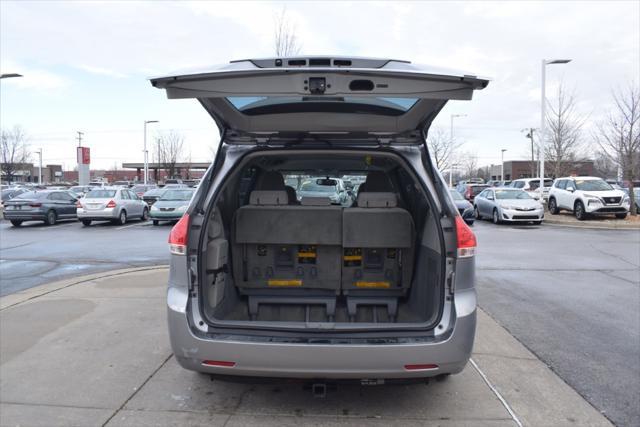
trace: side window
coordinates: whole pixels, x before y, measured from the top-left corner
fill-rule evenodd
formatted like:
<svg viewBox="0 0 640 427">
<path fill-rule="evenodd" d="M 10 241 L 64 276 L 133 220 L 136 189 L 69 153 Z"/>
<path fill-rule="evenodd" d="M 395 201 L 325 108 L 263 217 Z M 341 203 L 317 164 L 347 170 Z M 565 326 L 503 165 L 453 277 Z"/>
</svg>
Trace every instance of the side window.
<svg viewBox="0 0 640 427">
<path fill-rule="evenodd" d="M 558 180 L 558 181 L 555 186 L 560 189 L 564 190 L 566 188 L 567 180 Z"/>
<path fill-rule="evenodd" d="M 53 192 L 48 195 L 47 199 L 51 200 L 58 201 L 62 200 L 61 195 L 61 193 L 57 192 Z"/>
<path fill-rule="evenodd" d="M 490 190 L 483 190 L 483 191 L 479 193 L 477 197 L 486 197 L 489 191 Z"/>
<path fill-rule="evenodd" d="M 495 191 L 489 190 L 484 190 L 487 192 L 485 196 L 485 197 L 493 199 L 495 199 L 494 192 Z"/>
<path fill-rule="evenodd" d="M 566 180 L 566 188 L 567 190 L 571 189 L 575 190 L 576 188 L 575 184 L 573 180 Z"/>
<path fill-rule="evenodd" d="M 129 190 L 127 190 L 127 193 L 130 199 L 133 200 L 137 200 L 137 195 Z"/>
<path fill-rule="evenodd" d="M 122 199 L 127 200 L 129 199 L 128 191 L 126 190 L 122 190 L 120 191 L 121 197 Z"/>
<path fill-rule="evenodd" d="M 514 187 L 517 188 L 523 188 L 525 184 L 523 181 L 518 181 L 514 183 Z"/>
</svg>

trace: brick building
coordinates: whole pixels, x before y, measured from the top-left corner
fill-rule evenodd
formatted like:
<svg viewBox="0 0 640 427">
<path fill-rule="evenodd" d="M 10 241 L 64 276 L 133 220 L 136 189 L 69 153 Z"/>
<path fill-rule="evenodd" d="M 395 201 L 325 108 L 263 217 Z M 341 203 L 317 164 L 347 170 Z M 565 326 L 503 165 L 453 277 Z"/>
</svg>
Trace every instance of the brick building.
<svg viewBox="0 0 640 427">
<path fill-rule="evenodd" d="M 532 178 L 538 176 L 539 161 L 515 160 L 517 161 L 504 161 L 504 179 L 509 180 L 523 178 Z M 584 176 L 589 176 L 594 174 L 594 163 L 590 160 L 583 161 L 563 162 L 563 168 L 568 171 L 567 175 Z M 494 180 L 501 179 L 501 164 L 496 165 L 492 164 L 489 168 L 490 179 Z M 557 177 L 551 176 L 552 166 L 551 162 L 545 162 L 545 176 L 555 178 Z M 532 176 L 532 170 L 536 172 Z"/>
</svg>

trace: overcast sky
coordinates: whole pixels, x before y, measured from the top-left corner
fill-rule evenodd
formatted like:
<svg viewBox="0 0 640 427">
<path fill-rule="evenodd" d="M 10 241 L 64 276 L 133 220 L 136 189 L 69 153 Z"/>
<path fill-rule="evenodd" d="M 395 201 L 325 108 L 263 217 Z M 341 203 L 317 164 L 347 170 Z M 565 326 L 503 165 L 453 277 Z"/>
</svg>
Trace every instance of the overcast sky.
<svg viewBox="0 0 640 427">
<path fill-rule="evenodd" d="M 0 66 L 2 73 L 17 72 L 25 77 L 2 80 L 0 98 L 0 124 L 4 129 L 19 124 L 28 132 L 33 149 L 43 147 L 44 163 L 63 164 L 68 170 L 75 166 L 76 130 L 85 131 L 85 143 L 92 148 L 92 168 L 109 168 L 124 161 L 142 161 L 143 120 L 160 120 L 158 125 L 149 125 L 149 142 L 157 130 L 177 129 L 183 133 L 193 161 L 208 160 L 219 135 L 217 129 L 196 100 L 167 100 L 163 91 L 152 88 L 146 78 L 178 69 L 224 63 L 232 59 L 274 56 L 273 29 L 276 15 L 285 7 L 296 27 L 303 54 L 374 56 L 467 70 L 493 80 L 485 90 L 476 93 L 473 101 L 450 101 L 433 126 L 449 129 L 450 114 L 467 114 L 455 122 L 455 135 L 464 141 L 464 151 L 477 153 L 480 165 L 500 162 L 500 148 L 506 148 L 505 160 L 525 158 L 528 143 L 520 129 L 540 126 L 540 62 L 542 58 L 572 58 L 571 64 L 547 67 L 547 93 L 550 98 L 560 82 L 576 92 L 580 114 L 589 115 L 589 126 L 608 112 L 611 90 L 640 80 L 640 1 L 503 2 L 256 2 L 95 2 L 15 1 L 1 0 L 0 5 Z M 583 135 L 589 144 L 589 128 Z"/>
</svg>

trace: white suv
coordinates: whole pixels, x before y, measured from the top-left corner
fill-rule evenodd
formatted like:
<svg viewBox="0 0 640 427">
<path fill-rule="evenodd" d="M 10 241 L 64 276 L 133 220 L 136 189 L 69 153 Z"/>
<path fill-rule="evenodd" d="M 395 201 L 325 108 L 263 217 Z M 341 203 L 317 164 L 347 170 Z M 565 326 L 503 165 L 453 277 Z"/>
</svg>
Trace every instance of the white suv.
<svg viewBox="0 0 640 427">
<path fill-rule="evenodd" d="M 520 178 L 522 179 L 517 179 L 511 182 L 510 187 L 521 189 L 527 192 L 532 198 L 536 200 L 540 200 L 540 192 L 539 190 L 540 178 Z M 552 187 L 553 180 L 545 177 L 543 191 L 543 200 L 548 200 L 549 192 L 551 185 Z"/>
<path fill-rule="evenodd" d="M 600 178 L 594 177 L 567 177 L 556 179 L 549 193 L 549 212 L 556 215 L 562 208 L 574 212 L 577 220 L 584 220 L 590 215 L 615 214 L 616 218 L 621 219 L 625 218 L 630 208 L 630 199 L 623 191 L 617 190 Z"/>
</svg>

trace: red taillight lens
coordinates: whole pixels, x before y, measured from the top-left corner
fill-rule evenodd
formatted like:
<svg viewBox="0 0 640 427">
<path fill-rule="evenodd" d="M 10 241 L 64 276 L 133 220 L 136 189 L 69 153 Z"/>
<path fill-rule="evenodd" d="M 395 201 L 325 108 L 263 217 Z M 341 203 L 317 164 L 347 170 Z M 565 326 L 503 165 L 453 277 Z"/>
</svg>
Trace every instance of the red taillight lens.
<svg viewBox="0 0 640 427">
<path fill-rule="evenodd" d="M 114 200 L 110 200 L 107 204 L 106 207 L 109 208 L 115 208 L 116 206 L 116 204 Z"/>
<path fill-rule="evenodd" d="M 82 206 L 79 200 L 76 204 L 77 209 L 78 208 L 82 208 Z"/>
<path fill-rule="evenodd" d="M 227 361 L 203 360 L 202 365 L 206 366 L 223 367 L 233 367 L 237 364 L 235 362 Z"/>
<path fill-rule="evenodd" d="M 35 207 L 33 208 L 40 207 L 42 206 L 42 203 L 32 203 L 28 205 L 31 207 Z"/>
<path fill-rule="evenodd" d="M 455 218 L 456 229 L 457 239 L 457 250 L 458 258 L 470 257 L 475 255 L 475 249 L 477 245 L 477 241 L 475 236 L 473 232 L 469 226 L 465 223 L 462 217 L 458 215 Z"/>
<path fill-rule="evenodd" d="M 170 233 L 168 242 L 170 246 L 170 250 L 171 254 L 180 255 L 186 255 L 186 248 L 188 240 L 189 214 L 185 213 L 179 221 L 175 225 L 172 229 Z"/>
<path fill-rule="evenodd" d="M 409 365 L 404 365 L 405 370 L 428 370 L 437 369 L 439 365 L 433 364 L 407 364 Z"/>
</svg>

